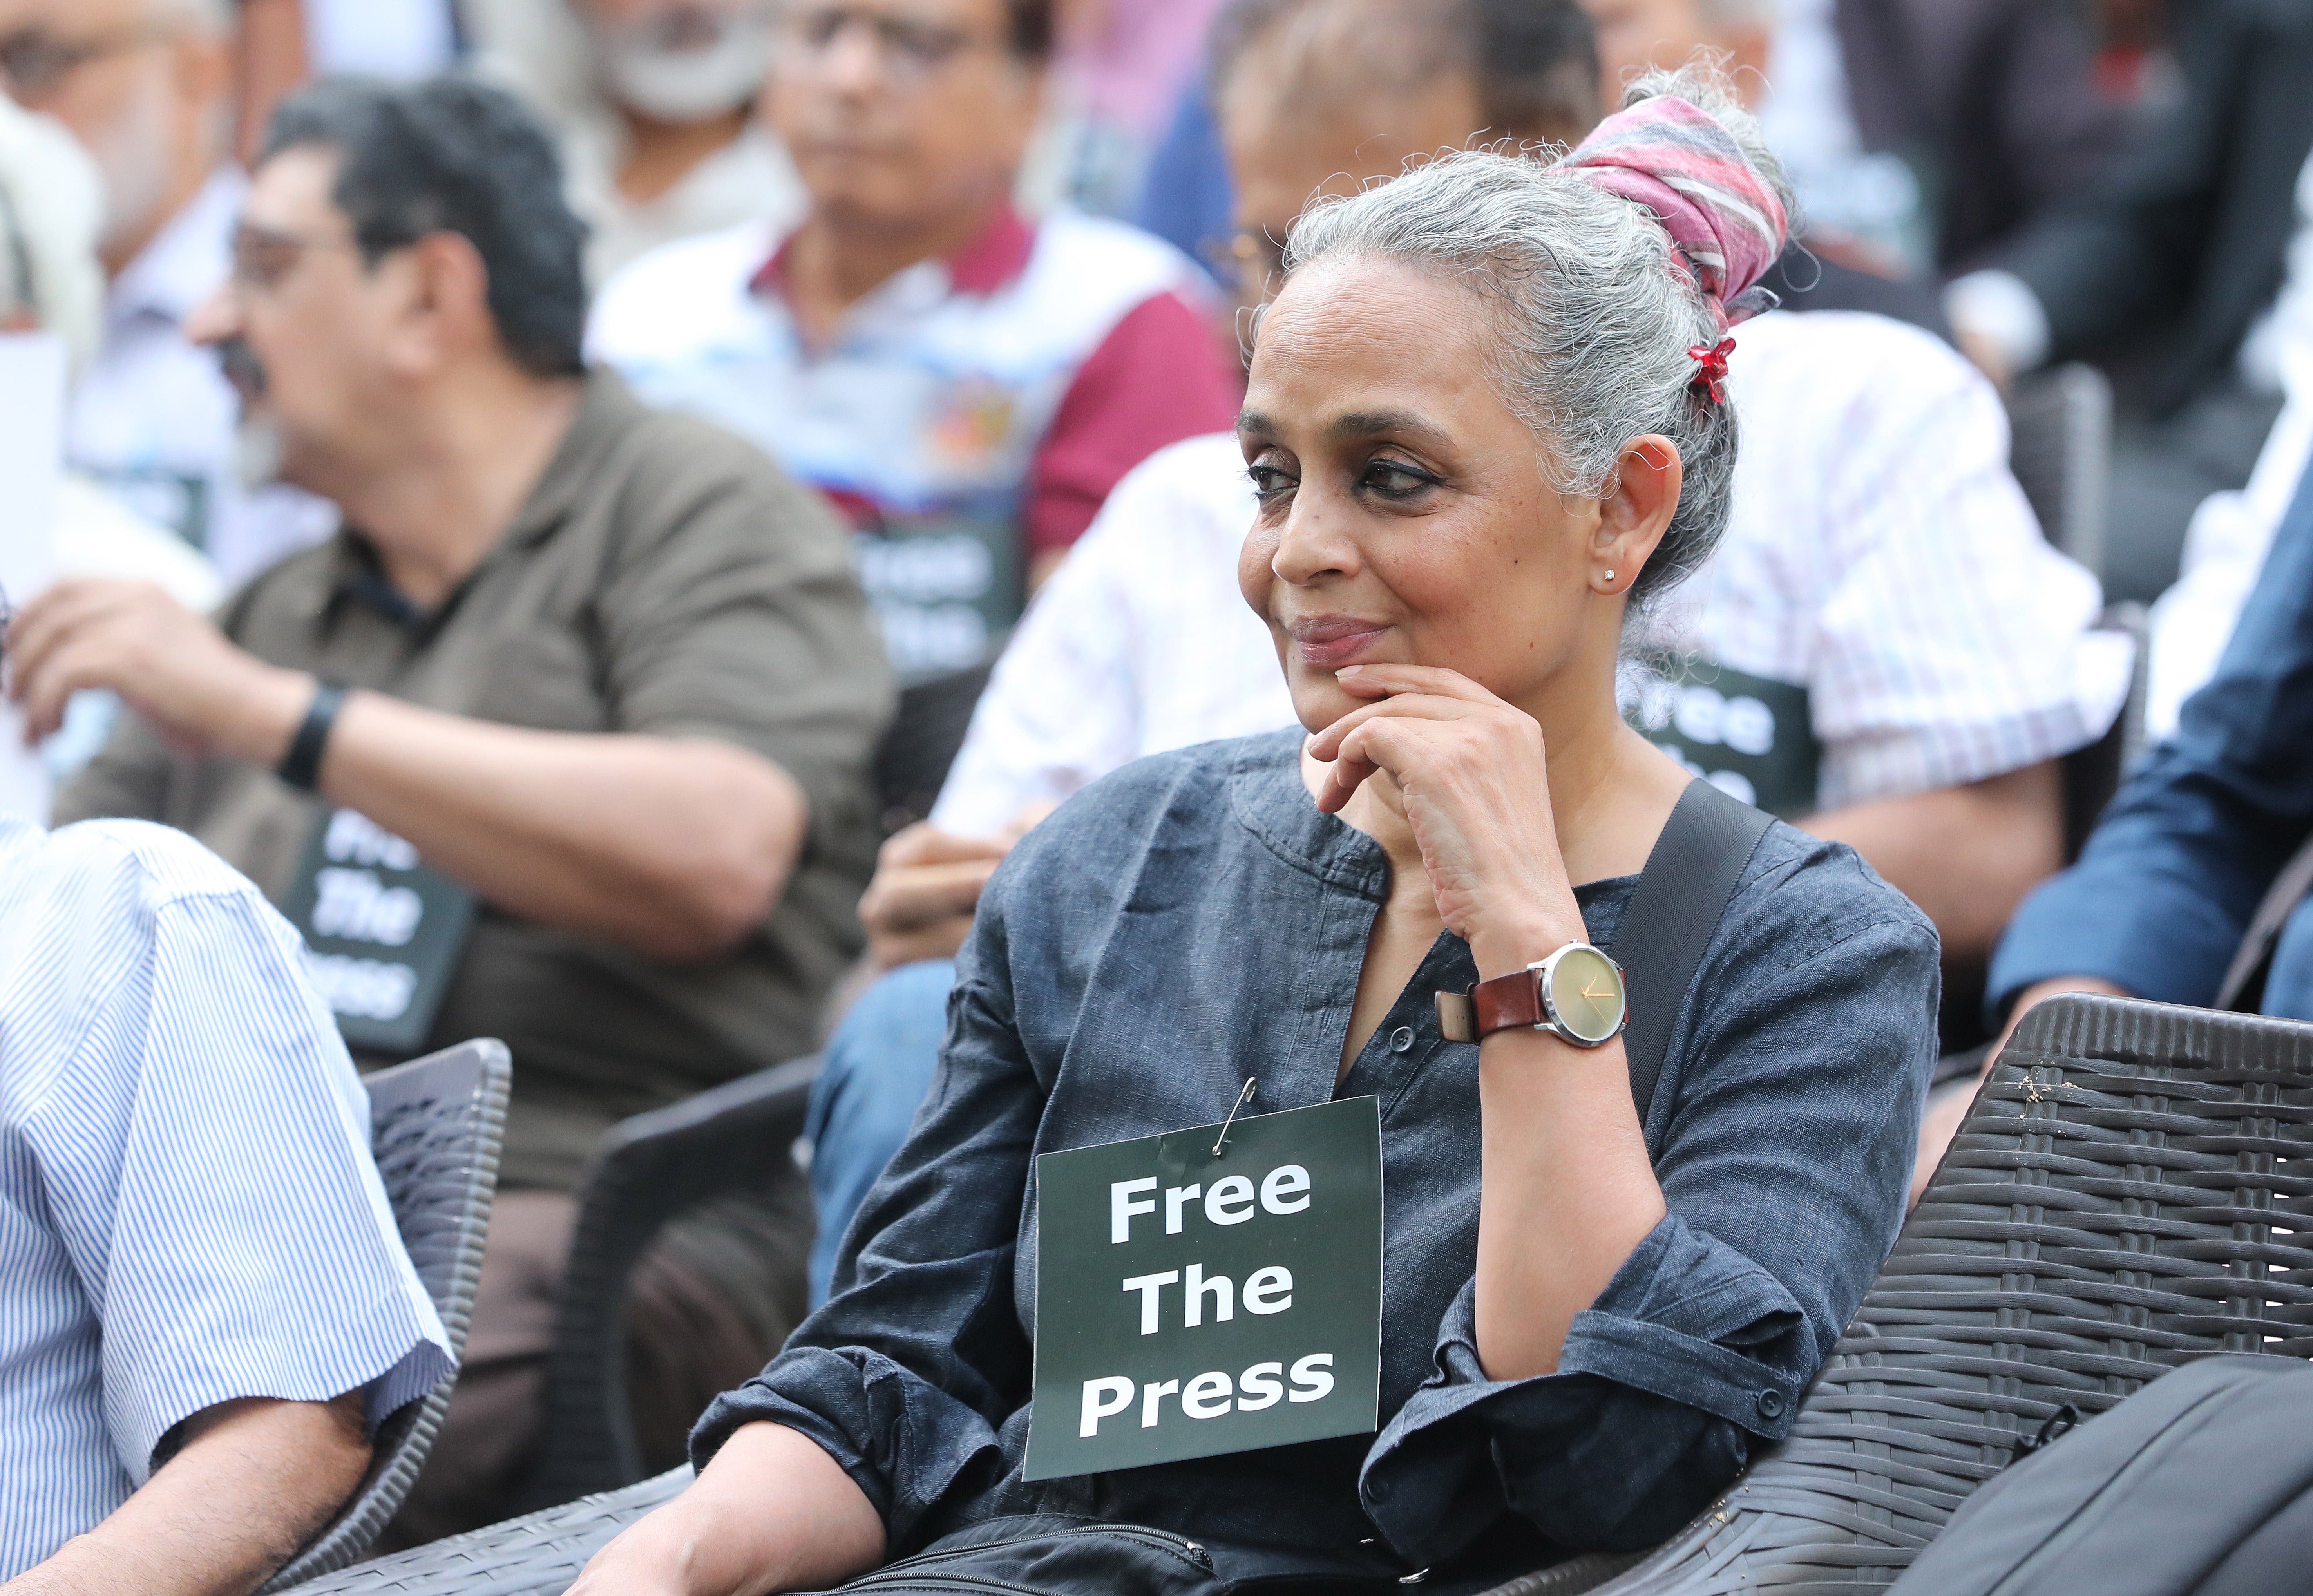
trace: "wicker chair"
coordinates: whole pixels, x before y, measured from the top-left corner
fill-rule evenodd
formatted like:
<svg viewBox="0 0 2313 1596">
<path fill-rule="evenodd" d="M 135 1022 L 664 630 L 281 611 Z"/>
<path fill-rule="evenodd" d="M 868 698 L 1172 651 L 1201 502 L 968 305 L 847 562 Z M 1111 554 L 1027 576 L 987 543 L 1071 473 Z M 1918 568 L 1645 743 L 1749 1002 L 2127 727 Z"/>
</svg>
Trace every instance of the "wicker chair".
<svg viewBox="0 0 2313 1596">
<path fill-rule="evenodd" d="M 1888 1585 L 1978 1486 L 2014 1460 L 2065 1407 L 2093 1416 L 2178 1364 L 2219 1352 L 2313 1353 L 2313 1025 L 2101 997 L 2068 996 L 2033 1009 L 2001 1057 L 1866 1301 L 1807 1393 L 1792 1433 L 1681 1534 L 1616 1579 L 1597 1561 L 1514 1582 L 1492 1596 L 1711 1596 L 1736 1591 L 1842 1596 Z"/>
<path fill-rule="evenodd" d="M 483 1039 L 368 1075 L 374 1154 L 404 1244 L 447 1332 L 453 1355 L 464 1346 L 494 1194 L 511 1077 L 509 1052 L 501 1042 Z M 261 1589 L 266 1593 L 301 1586 L 351 1564 L 365 1551 L 402 1503 L 433 1443 L 456 1377 L 453 1370 L 421 1400 L 408 1404 L 386 1420 L 375 1436 L 374 1460 L 355 1497 L 325 1530 Z"/>
<path fill-rule="evenodd" d="M 2010 1462 L 2068 1406 L 2085 1416 L 2109 1407 L 2169 1367 L 2207 1354 L 2244 1349 L 2313 1355 L 2313 1025 L 2082 995 L 2043 1004 L 2019 1027 L 1863 1305 L 1807 1393 L 1792 1433 L 1683 1532 L 1650 1555 L 1587 1557 L 1501 1586 L 1491 1596 L 1710 1596 L 1736 1591 L 1842 1596 L 1888 1585 L 1975 1487 Z M 556 1514 L 541 1514 L 349 1572 L 319 1592 L 557 1596 L 594 1548 L 681 1486 L 673 1475 Z"/>
<path fill-rule="evenodd" d="M 667 1107 L 623 1120 L 603 1136 L 581 1181 L 579 1212 L 555 1324 L 539 1469 L 523 1486 L 523 1507 L 541 1508 L 634 1484 L 646 1475 L 626 1384 L 626 1304 L 629 1279 L 651 1242 L 671 1220 L 712 1197 L 762 1189 L 774 1169 L 792 1174 L 788 1151 L 802 1133 L 808 1097 L 821 1061 L 814 1056 L 760 1071 Z"/>
</svg>

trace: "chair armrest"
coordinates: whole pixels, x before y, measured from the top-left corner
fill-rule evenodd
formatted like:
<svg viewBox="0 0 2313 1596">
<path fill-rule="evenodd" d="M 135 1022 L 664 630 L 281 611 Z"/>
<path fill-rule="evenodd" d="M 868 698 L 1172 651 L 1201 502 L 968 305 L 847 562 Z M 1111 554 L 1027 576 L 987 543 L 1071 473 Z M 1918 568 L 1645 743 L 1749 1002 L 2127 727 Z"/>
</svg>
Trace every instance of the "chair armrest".
<svg viewBox="0 0 2313 1596">
<path fill-rule="evenodd" d="M 542 1506 L 631 1484 L 645 1472 L 626 1396 L 625 1304 L 629 1277 L 653 1240 L 669 1221 L 710 1198 L 764 1187 L 770 1171 L 789 1162 L 821 1061 L 814 1056 L 761 1071 L 669 1107 L 623 1120 L 603 1137 L 580 1184 L 579 1209 L 550 1354 L 545 1425 L 539 1468 L 522 1493 L 524 1506 Z"/>
<path fill-rule="evenodd" d="M 693 1473 L 688 1466 L 615 1492 L 598 1495 L 367 1563 L 298 1587 L 303 1596 L 561 1596 L 591 1557 L 627 1526 L 678 1495 L 690 1481 Z"/>
</svg>

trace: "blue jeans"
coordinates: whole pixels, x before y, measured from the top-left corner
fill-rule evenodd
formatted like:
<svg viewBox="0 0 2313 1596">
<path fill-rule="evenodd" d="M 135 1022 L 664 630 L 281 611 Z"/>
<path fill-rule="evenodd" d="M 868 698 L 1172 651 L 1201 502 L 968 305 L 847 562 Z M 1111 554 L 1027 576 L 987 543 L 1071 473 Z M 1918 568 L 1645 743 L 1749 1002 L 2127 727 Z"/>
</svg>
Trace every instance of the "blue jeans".
<svg viewBox="0 0 2313 1596">
<path fill-rule="evenodd" d="M 953 960 L 937 960 L 901 966 L 875 982 L 850 1010 L 830 1041 L 808 1104 L 805 1135 L 814 1145 L 809 1174 L 818 1229 L 807 1267 L 812 1306 L 825 1302 L 843 1236 L 868 1191 L 904 1140 L 934 1075 L 945 1028 L 947 999 L 955 971 Z"/>
</svg>

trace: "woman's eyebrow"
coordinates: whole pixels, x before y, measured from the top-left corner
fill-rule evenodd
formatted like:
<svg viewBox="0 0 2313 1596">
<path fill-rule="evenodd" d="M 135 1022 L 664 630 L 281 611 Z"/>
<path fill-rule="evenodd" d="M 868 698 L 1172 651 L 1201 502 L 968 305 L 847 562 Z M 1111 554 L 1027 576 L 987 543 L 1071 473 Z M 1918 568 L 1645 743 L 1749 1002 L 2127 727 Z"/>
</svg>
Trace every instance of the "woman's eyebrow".
<svg viewBox="0 0 2313 1596">
<path fill-rule="evenodd" d="M 1384 434 L 1391 434 L 1437 446 L 1444 446 L 1451 441 L 1446 429 L 1411 409 L 1348 412 L 1335 417 L 1325 428 L 1327 437 L 1333 442 L 1351 441 Z M 1241 437 L 1275 437 L 1280 431 L 1276 422 L 1268 414 L 1248 408 L 1241 412 L 1236 422 L 1236 433 Z"/>
<path fill-rule="evenodd" d="M 1441 448 L 1451 441 L 1445 428 L 1411 410 L 1386 410 L 1366 412 L 1349 412 L 1336 417 L 1327 426 L 1327 435 L 1335 442 L 1347 442 L 1386 434 Z"/>
</svg>

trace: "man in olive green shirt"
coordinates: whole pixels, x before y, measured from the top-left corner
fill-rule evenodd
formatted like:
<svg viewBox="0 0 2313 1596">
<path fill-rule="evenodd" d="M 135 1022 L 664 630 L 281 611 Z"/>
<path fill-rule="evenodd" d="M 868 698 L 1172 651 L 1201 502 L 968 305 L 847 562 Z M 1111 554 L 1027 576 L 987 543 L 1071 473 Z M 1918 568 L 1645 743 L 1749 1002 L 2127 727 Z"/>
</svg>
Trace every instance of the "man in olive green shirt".
<svg viewBox="0 0 2313 1596">
<path fill-rule="evenodd" d="M 128 706 L 108 748 L 60 798 L 57 819 L 136 815 L 182 827 L 252 877 L 308 932 L 321 984 L 355 1042 L 399 1030 L 401 1053 L 490 1034 L 510 1044 L 516 1071 L 502 1185 L 564 1189 L 615 1119 L 809 1050 L 822 995 L 859 943 L 854 908 L 875 853 L 866 771 L 892 691 L 836 520 L 754 448 L 695 420 L 645 411 L 611 375 L 582 371 L 579 241 L 544 135 L 501 92 L 447 80 L 410 87 L 325 83 L 284 106 L 252 178 L 230 281 L 195 319 L 278 443 L 280 477 L 335 500 L 346 530 L 262 574 L 212 623 L 142 583 L 70 582 L 30 604 L 10 631 L 11 689 L 44 734 L 75 690 L 110 688 Z M 551 1285 L 570 1212 L 559 1190 L 541 1210 L 519 1188 L 501 1195 L 462 1399 L 489 1359 L 541 1355 L 551 1294 L 504 1289 L 513 1265 Z"/>
</svg>

